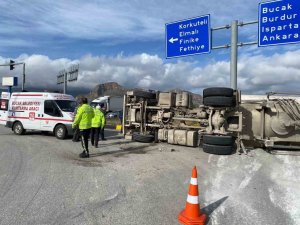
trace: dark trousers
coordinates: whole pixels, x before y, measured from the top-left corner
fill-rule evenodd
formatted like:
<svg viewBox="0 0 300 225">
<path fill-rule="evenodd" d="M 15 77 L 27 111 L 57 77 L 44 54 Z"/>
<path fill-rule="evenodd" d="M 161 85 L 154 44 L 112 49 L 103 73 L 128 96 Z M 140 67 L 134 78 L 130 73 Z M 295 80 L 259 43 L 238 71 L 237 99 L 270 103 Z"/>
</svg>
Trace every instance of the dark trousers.
<svg viewBox="0 0 300 225">
<path fill-rule="evenodd" d="M 74 134 L 73 132 L 73 138 L 72 139 L 74 142 L 79 141 L 80 135 L 80 131 L 78 126 L 76 126 L 73 130 Z"/>
<path fill-rule="evenodd" d="M 90 133 L 90 129 L 82 129 L 84 130 L 80 130 L 81 142 L 84 152 L 85 150 L 88 153 L 89 152 L 88 147 L 88 140 Z"/>
<path fill-rule="evenodd" d="M 104 137 L 104 128 L 105 127 L 101 128 L 100 132 L 101 140 L 102 140 L 106 139 Z"/>
<path fill-rule="evenodd" d="M 91 128 L 91 140 L 92 146 L 93 144 L 96 148 L 98 145 L 99 139 L 99 135 L 101 128 L 99 127 L 97 128 Z"/>
</svg>

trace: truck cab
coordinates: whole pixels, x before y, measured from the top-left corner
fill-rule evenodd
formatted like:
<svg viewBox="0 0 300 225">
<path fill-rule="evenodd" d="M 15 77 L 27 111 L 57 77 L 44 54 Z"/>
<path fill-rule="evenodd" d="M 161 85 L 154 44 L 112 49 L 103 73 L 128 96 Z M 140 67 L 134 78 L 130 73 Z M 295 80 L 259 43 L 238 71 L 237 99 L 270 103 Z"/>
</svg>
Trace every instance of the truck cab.
<svg viewBox="0 0 300 225">
<path fill-rule="evenodd" d="M 104 96 L 94 99 L 90 104 L 91 106 L 95 108 L 98 105 L 102 105 L 102 109 L 103 107 L 105 110 L 105 112 L 115 112 L 120 111 L 123 109 L 123 105 L 124 97 L 122 96 Z"/>
</svg>

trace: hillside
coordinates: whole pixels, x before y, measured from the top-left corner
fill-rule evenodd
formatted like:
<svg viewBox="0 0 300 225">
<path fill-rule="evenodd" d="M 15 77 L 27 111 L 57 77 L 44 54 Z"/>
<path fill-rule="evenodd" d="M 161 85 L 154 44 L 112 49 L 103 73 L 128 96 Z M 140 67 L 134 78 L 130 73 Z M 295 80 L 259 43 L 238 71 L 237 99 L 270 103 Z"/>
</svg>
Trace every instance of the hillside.
<svg viewBox="0 0 300 225">
<path fill-rule="evenodd" d="M 95 86 L 87 96 L 90 100 L 94 99 L 100 96 L 123 96 L 126 92 L 129 89 L 126 89 L 122 86 L 115 82 L 109 82 L 107 83 L 99 84 Z"/>
</svg>

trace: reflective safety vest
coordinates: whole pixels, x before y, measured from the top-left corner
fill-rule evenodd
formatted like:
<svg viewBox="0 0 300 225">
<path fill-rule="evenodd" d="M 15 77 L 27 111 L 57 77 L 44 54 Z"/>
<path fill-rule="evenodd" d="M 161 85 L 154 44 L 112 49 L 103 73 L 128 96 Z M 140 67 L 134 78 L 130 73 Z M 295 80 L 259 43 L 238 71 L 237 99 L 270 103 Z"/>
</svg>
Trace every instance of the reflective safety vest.
<svg viewBox="0 0 300 225">
<path fill-rule="evenodd" d="M 94 116 L 94 111 L 92 107 L 87 104 L 83 104 L 78 108 L 74 121 L 72 125 L 72 127 L 79 125 L 79 129 L 90 129 L 92 126 L 92 120 Z"/>
<path fill-rule="evenodd" d="M 103 128 L 105 124 L 105 117 L 102 111 L 98 109 L 94 109 L 94 116 L 92 120 L 92 127 L 95 128 Z"/>
</svg>

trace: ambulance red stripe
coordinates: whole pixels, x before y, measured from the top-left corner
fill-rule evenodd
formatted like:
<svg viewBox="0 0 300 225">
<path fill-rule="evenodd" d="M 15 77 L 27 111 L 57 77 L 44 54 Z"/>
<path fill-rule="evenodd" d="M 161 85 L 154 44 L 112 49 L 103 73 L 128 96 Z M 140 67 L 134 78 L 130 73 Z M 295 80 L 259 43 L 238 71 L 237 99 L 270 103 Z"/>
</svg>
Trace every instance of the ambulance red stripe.
<svg viewBox="0 0 300 225">
<path fill-rule="evenodd" d="M 29 97 L 36 96 L 43 96 L 43 94 L 13 94 L 13 96 L 31 96 Z"/>
<path fill-rule="evenodd" d="M 8 118 L 22 119 L 29 119 L 29 117 L 18 117 L 12 116 L 8 116 Z"/>
<path fill-rule="evenodd" d="M 65 120 L 61 119 L 47 118 L 33 118 L 36 120 L 44 120 L 53 121 L 68 122 L 73 122 L 73 120 Z M 21 117 L 9 116 L 9 118 L 18 119 L 29 119 L 29 117 Z"/>
<path fill-rule="evenodd" d="M 68 122 L 73 122 L 73 120 L 65 120 L 61 119 L 47 118 L 34 118 L 37 120 L 48 120 L 55 121 Z"/>
</svg>

